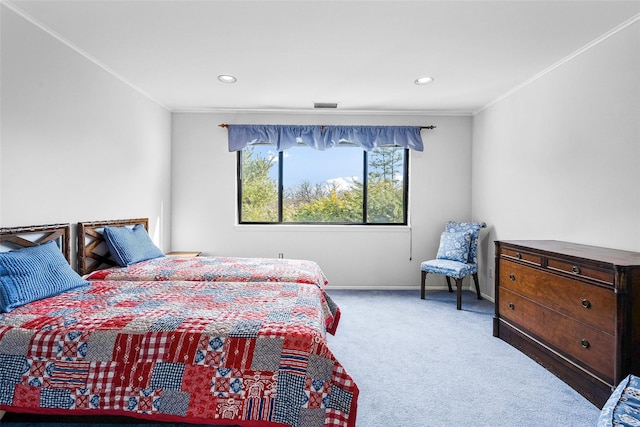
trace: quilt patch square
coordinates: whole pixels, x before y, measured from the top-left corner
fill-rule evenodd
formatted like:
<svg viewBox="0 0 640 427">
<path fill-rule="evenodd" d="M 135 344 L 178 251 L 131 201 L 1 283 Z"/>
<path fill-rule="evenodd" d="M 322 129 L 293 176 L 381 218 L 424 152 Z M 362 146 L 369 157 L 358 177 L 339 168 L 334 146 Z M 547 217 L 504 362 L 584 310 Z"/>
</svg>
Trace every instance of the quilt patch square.
<svg viewBox="0 0 640 427">
<path fill-rule="evenodd" d="M 315 379 L 330 380 L 333 374 L 334 362 L 329 359 L 324 357 L 320 357 L 314 354 L 309 355 L 308 372 L 308 376 Z"/>
<path fill-rule="evenodd" d="M 236 338 L 228 338 L 225 342 L 223 367 L 234 368 L 242 370 L 250 369 L 254 352 L 256 342 L 255 340 L 251 340 Z"/>
<path fill-rule="evenodd" d="M 72 361 L 70 360 L 85 359 L 87 352 L 87 344 L 88 334 L 78 331 L 71 331 L 65 334 L 59 344 L 59 350 L 58 357 L 63 358 L 61 359 Z"/>
<path fill-rule="evenodd" d="M 259 331 L 261 326 L 262 322 L 261 320 L 240 320 L 235 323 L 233 328 L 229 334 L 229 336 L 233 337 L 248 338 L 253 338 L 257 337 Z"/>
<path fill-rule="evenodd" d="M 300 416 L 299 427 L 310 427 L 324 425 L 325 413 L 326 412 L 324 409 L 316 408 L 303 408 L 300 412 Z"/>
<path fill-rule="evenodd" d="M 53 408 L 72 409 L 75 405 L 75 399 L 71 395 L 70 390 L 60 389 L 55 389 L 43 388 L 41 391 L 40 402 L 40 406 L 44 408 Z"/>
<path fill-rule="evenodd" d="M 47 385 L 52 371 L 53 363 L 45 360 L 36 360 L 30 359 L 27 361 L 29 369 L 23 376 L 21 384 L 37 387 L 43 387 L 46 383 Z"/>
<path fill-rule="evenodd" d="M 81 388 L 85 388 L 89 374 L 90 362 L 65 361 L 61 360 L 52 363 L 50 376 L 47 382 L 47 387 L 58 388 L 66 388 L 70 389 Z"/>
<path fill-rule="evenodd" d="M 54 330 L 38 330 L 31 339 L 31 345 L 27 356 L 34 358 L 52 359 L 57 357 L 62 348 L 60 342 L 62 341 L 59 337 L 59 333 Z"/>
<path fill-rule="evenodd" d="M 93 332 L 89 337 L 87 341 L 87 350 L 85 358 L 88 361 L 108 361 L 112 360 L 116 340 L 118 336 L 118 333 L 114 331 L 102 331 L 98 330 Z"/>
<path fill-rule="evenodd" d="M 276 390 L 278 374 L 275 372 L 255 372 L 245 371 L 244 380 L 244 395 L 249 398 L 272 398 L 276 395 Z"/>
<path fill-rule="evenodd" d="M 42 388 L 40 387 L 28 386 L 30 385 L 17 384 L 15 388 L 13 400 L 15 404 L 29 408 L 38 408 L 40 404 L 41 398 L 41 392 Z"/>
<path fill-rule="evenodd" d="M 280 363 L 280 356 L 282 352 L 284 341 L 282 338 L 257 338 L 256 341 L 251 369 L 258 371 L 276 371 Z"/>
<path fill-rule="evenodd" d="M 251 419 L 258 420 L 273 421 L 274 412 L 275 410 L 275 398 L 271 397 L 259 398 L 250 397 L 245 399 L 245 402 L 243 406 L 242 419 Z"/>
<path fill-rule="evenodd" d="M 139 413 L 150 414 L 159 410 L 162 393 L 151 388 L 147 389 L 140 389 L 137 393 L 135 389 L 129 396 L 127 396 L 124 401 L 126 410 L 129 411 Z"/>
<path fill-rule="evenodd" d="M 158 402 L 158 410 L 160 413 L 183 416 L 186 416 L 189 405 L 190 397 L 189 393 L 184 392 L 177 390 L 165 390 L 160 398 Z"/>
<path fill-rule="evenodd" d="M 280 362 L 280 370 L 283 372 L 287 372 L 296 374 L 304 376 L 307 372 L 307 366 L 309 361 L 308 357 L 308 353 L 300 350 L 284 349 L 282 352 Z"/>
<path fill-rule="evenodd" d="M 225 343 L 223 338 L 215 336 L 213 337 L 205 336 L 201 336 L 198 343 L 198 347 L 195 353 L 193 362 L 197 365 L 214 366 L 220 366 L 223 356 L 223 351 Z"/>
<path fill-rule="evenodd" d="M 236 399 L 232 398 L 217 398 L 216 403 L 216 410 L 217 414 L 216 418 L 225 419 L 236 419 L 242 412 L 242 408 L 243 404 L 241 400 Z"/>
<path fill-rule="evenodd" d="M 151 388 L 167 390 L 173 390 L 175 391 L 180 390 L 184 375 L 185 365 L 180 363 L 167 362 L 169 363 L 160 362 L 155 364 L 152 373 L 150 385 Z"/>
<path fill-rule="evenodd" d="M 90 393 L 89 389 L 76 389 L 75 391 L 71 391 L 72 397 L 76 398 L 75 399 L 75 408 L 80 409 L 95 409 L 99 408 L 99 396 Z"/>
<path fill-rule="evenodd" d="M 2 335 L 2 339 L 0 341 L 0 354 L 17 355 L 26 356 L 28 351 L 33 333 L 32 331 L 19 328 L 12 328 Z"/>
<path fill-rule="evenodd" d="M 211 385 L 216 374 L 216 370 L 208 366 L 193 365 L 189 364 L 185 366 L 185 369 L 181 389 L 183 391 L 192 393 L 194 396 L 203 394 L 206 395 L 210 395 Z"/>
<path fill-rule="evenodd" d="M 0 383 L 17 384 L 21 382 L 22 375 L 29 372 L 30 366 L 25 356 L 0 354 Z"/>
<path fill-rule="evenodd" d="M 183 333 L 171 333 L 167 348 L 166 355 L 163 360 L 186 364 L 192 361 L 194 352 L 196 352 L 199 345 L 201 334 L 197 333 Z"/>
<path fill-rule="evenodd" d="M 305 393 L 307 397 L 307 402 L 305 406 L 307 408 L 324 408 L 326 400 L 330 387 L 327 382 L 318 379 L 306 378 L 305 381 Z"/>
<path fill-rule="evenodd" d="M 211 385 L 211 393 L 218 397 L 240 397 L 243 392 L 243 376 L 240 371 L 228 368 L 220 368 L 215 371 L 215 375 Z"/>
<path fill-rule="evenodd" d="M 346 391 L 339 387 L 332 387 L 328 402 L 327 407 L 341 411 L 348 414 L 351 406 L 351 401 L 353 397 L 352 393 Z"/>
<path fill-rule="evenodd" d="M 166 315 L 156 320 L 152 325 L 150 325 L 148 330 L 151 332 L 175 331 L 176 329 L 185 319 L 184 317 L 175 316 L 171 315 Z"/>
<path fill-rule="evenodd" d="M 296 426 L 300 413 L 301 409 L 306 403 L 307 398 L 304 392 L 305 379 L 304 376 L 289 373 L 285 372 L 281 372 L 278 377 L 277 394 L 278 397 L 276 403 L 274 417 L 274 421 Z"/>
<path fill-rule="evenodd" d="M 116 372 L 118 364 L 115 362 L 90 362 L 90 366 L 87 379 L 87 388 L 100 392 L 109 388 L 115 383 Z"/>
</svg>

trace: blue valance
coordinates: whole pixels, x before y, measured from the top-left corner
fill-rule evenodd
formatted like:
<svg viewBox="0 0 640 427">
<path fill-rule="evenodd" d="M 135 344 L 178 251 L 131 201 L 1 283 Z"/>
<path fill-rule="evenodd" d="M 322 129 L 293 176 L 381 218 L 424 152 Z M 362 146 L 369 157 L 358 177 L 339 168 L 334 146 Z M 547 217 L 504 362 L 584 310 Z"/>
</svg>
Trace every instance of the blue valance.
<svg viewBox="0 0 640 427">
<path fill-rule="evenodd" d="M 299 144 L 303 144 L 318 150 L 327 150 L 341 143 L 352 143 L 361 147 L 365 150 L 371 150 L 377 147 L 394 145 L 418 151 L 423 151 L 423 144 L 419 126 L 329 126 L 307 125 L 225 125 L 228 129 L 228 135 L 229 151 L 238 151 L 250 145 L 259 143 L 274 145 L 279 152 Z"/>
</svg>

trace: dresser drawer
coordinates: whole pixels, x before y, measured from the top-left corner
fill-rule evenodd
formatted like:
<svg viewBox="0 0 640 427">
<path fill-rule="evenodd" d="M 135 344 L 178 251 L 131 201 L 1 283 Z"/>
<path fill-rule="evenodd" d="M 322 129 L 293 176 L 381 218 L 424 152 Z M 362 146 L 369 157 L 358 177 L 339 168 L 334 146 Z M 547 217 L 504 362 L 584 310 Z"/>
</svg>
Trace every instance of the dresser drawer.
<svg viewBox="0 0 640 427">
<path fill-rule="evenodd" d="M 549 269 L 556 270 L 575 275 L 578 277 L 597 281 L 609 285 L 613 285 L 614 281 L 614 275 L 612 271 L 605 271 L 596 269 L 590 266 L 585 266 L 580 264 L 568 262 L 568 261 L 549 258 L 547 265 Z"/>
<path fill-rule="evenodd" d="M 579 363 L 592 372 L 596 372 L 606 381 L 613 384 L 615 375 L 614 364 L 614 355 L 611 350 L 615 347 L 615 337 L 570 318 L 532 301 L 505 288 L 499 287 L 499 308 L 501 318 L 519 327 L 526 325 L 527 332 L 561 353 L 566 357 Z"/>
<path fill-rule="evenodd" d="M 616 321 L 616 296 L 612 289 L 605 288 L 585 283 L 541 269 L 532 268 L 504 259 L 499 259 L 499 286 L 521 295 L 562 314 L 589 325 L 611 335 L 615 335 Z"/>
<path fill-rule="evenodd" d="M 520 251 L 516 249 L 510 248 L 503 248 L 500 253 L 504 257 L 520 260 L 529 263 L 540 266 L 542 265 L 542 256 L 536 254 L 523 251 Z"/>
</svg>

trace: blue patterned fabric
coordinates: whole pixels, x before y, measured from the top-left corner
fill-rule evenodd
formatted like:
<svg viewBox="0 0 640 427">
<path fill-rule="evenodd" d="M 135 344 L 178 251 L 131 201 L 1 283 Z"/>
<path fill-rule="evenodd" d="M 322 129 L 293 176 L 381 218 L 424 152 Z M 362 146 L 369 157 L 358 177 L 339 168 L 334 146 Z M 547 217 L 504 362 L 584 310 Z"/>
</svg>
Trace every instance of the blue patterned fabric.
<svg viewBox="0 0 640 427">
<path fill-rule="evenodd" d="M 55 242 L 50 241 L 41 245 L 0 253 L 0 311 L 9 312 L 15 308 L 33 301 L 58 294 L 90 283 L 81 278 L 69 265 Z"/>
<path fill-rule="evenodd" d="M 630 426 L 640 426 L 640 378 L 633 375 L 628 375 L 625 379 L 620 382 L 603 407 L 597 423 L 597 427 Z"/>
<path fill-rule="evenodd" d="M 372 150 L 377 147 L 394 145 L 418 151 L 423 151 L 423 143 L 420 132 L 421 128 L 417 126 L 327 126 L 305 125 L 255 125 L 229 124 L 228 129 L 228 137 L 229 151 L 239 151 L 252 144 L 263 143 L 274 145 L 277 151 L 282 151 L 300 144 L 322 151 L 332 148 L 344 142 L 353 143 L 368 151 Z"/>
<path fill-rule="evenodd" d="M 456 261 L 437 259 L 435 260 L 426 261 L 421 263 L 421 270 L 429 273 L 445 275 L 454 278 L 462 278 L 477 272 L 478 268 L 477 264 L 469 264 Z"/>
<path fill-rule="evenodd" d="M 465 264 L 469 258 L 469 251 L 472 233 L 470 231 L 460 232 L 450 232 L 446 231 L 441 234 L 439 249 L 436 258 L 457 261 Z"/>
<path fill-rule="evenodd" d="M 444 242 L 446 248 L 439 248 L 437 259 L 423 262 L 421 264 L 421 270 L 427 273 L 431 273 L 445 275 L 454 278 L 462 278 L 478 271 L 478 241 L 480 229 L 485 225 L 482 223 L 466 222 L 461 223 L 450 221 L 446 223 L 445 231 L 442 235 L 453 235 L 459 233 L 469 233 L 470 242 L 469 240 L 468 258 L 466 262 L 462 262 L 450 259 L 440 259 L 441 252 L 445 252 L 454 240 L 453 237 L 449 239 L 445 237 Z M 441 245 L 444 239 L 441 236 Z M 461 255 L 458 259 L 462 259 Z"/>
<path fill-rule="evenodd" d="M 153 242 L 142 224 L 139 224 L 132 228 L 124 227 L 113 227 L 105 226 L 103 231 L 104 237 L 112 257 L 120 267 L 124 267 L 141 261 L 158 258 L 165 256 L 162 252 Z"/>
<path fill-rule="evenodd" d="M 478 260 L 478 241 L 480 230 L 485 225 L 482 223 L 464 222 L 460 223 L 452 221 L 449 221 L 446 226 L 446 232 L 463 232 L 468 231 L 472 233 L 471 238 L 469 253 L 468 263 L 477 264 Z"/>
</svg>

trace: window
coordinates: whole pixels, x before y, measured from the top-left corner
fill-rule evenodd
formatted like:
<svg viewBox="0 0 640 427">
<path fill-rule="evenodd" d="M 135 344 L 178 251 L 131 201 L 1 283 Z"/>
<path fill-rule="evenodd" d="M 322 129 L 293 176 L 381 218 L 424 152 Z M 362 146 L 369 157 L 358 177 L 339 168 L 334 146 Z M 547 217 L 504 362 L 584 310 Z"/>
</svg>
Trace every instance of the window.
<svg viewBox="0 0 640 427">
<path fill-rule="evenodd" d="M 357 145 L 346 143 L 324 151 L 316 150 L 302 144 L 280 152 L 276 151 L 274 145 L 251 145 L 238 152 L 238 188 L 239 222 L 245 224 L 366 224 L 407 225 L 408 149 L 395 146 L 379 147 L 367 152 Z"/>
</svg>

